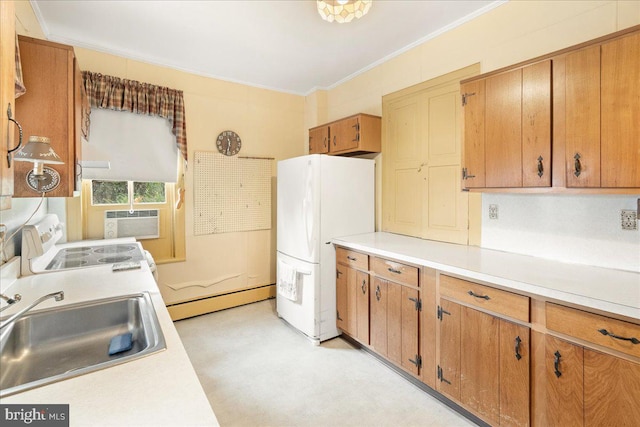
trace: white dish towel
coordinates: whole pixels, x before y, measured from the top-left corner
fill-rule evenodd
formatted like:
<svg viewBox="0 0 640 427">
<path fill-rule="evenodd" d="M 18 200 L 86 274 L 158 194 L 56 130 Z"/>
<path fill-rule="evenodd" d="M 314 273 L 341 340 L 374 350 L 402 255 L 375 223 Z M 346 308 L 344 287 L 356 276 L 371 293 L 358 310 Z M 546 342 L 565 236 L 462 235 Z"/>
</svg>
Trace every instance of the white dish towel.
<svg viewBox="0 0 640 427">
<path fill-rule="evenodd" d="M 280 260 L 278 262 L 278 274 L 277 293 L 284 297 L 295 302 L 298 302 L 298 287 L 297 272 L 295 268 Z"/>
</svg>

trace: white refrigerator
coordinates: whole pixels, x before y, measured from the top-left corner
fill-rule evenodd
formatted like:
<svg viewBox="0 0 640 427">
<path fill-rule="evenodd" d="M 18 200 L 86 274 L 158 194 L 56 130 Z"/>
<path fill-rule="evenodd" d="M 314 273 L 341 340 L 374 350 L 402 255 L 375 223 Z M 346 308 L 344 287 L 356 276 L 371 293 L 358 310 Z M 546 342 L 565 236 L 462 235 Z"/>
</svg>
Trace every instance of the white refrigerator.
<svg viewBox="0 0 640 427">
<path fill-rule="evenodd" d="M 314 154 L 279 161 L 277 167 L 277 309 L 278 315 L 317 344 L 340 334 L 336 326 L 336 276 L 335 249 L 330 240 L 335 237 L 374 232 L 374 200 L 375 160 Z"/>
</svg>

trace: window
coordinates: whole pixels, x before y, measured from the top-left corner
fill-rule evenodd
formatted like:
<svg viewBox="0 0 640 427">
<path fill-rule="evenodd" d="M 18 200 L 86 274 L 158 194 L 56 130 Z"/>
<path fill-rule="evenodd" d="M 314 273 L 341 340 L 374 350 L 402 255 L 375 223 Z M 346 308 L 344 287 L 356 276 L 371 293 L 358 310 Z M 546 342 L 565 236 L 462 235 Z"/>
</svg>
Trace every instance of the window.
<svg viewBox="0 0 640 427">
<path fill-rule="evenodd" d="M 91 185 L 92 205 L 124 204 L 128 205 L 132 204 L 147 203 L 166 203 L 165 182 L 148 182 L 124 181 L 92 180 Z"/>
</svg>

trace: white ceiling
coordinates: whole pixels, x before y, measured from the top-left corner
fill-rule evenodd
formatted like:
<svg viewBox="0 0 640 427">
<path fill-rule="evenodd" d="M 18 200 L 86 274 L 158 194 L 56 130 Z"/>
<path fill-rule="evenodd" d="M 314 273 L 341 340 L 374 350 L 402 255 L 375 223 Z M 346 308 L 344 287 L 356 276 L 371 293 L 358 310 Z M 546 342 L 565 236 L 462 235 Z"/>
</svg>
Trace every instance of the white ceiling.
<svg viewBox="0 0 640 427">
<path fill-rule="evenodd" d="M 307 94 L 316 89 L 327 89 L 424 41 L 488 11 L 505 2 L 488 0 L 411 1 L 397 0 L 374 0 L 370 12 L 361 19 L 343 24 L 325 22 L 317 13 L 315 0 L 264 1 L 80 1 L 30 0 L 47 39 L 216 78 L 296 94 Z"/>
</svg>

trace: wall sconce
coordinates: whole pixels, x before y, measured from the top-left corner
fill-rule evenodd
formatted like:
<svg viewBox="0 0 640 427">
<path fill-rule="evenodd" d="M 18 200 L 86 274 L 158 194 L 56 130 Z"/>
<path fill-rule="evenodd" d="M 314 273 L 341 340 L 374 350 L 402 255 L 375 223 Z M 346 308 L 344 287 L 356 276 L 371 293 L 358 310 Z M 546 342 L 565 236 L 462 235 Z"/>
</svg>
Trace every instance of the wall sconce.
<svg viewBox="0 0 640 427">
<path fill-rule="evenodd" d="M 21 148 L 22 147 L 23 135 L 23 131 L 21 126 L 12 116 L 11 103 L 9 103 L 8 106 L 7 112 L 8 120 L 14 122 L 17 127 L 18 127 L 19 133 L 19 140 L 18 144 L 15 148 L 7 150 L 7 156 L 8 168 L 12 167 L 11 166 L 11 157 L 12 159 L 11 153 Z"/>
<path fill-rule="evenodd" d="M 44 164 L 65 164 L 62 160 L 51 147 L 49 138 L 40 136 L 30 136 L 27 144 L 19 151 L 14 156 L 14 161 L 26 161 L 34 163 L 34 168 L 27 174 L 26 179 L 27 185 L 34 191 L 43 193 L 51 191 L 58 187 L 60 183 L 60 174 L 54 169 L 44 166 Z"/>
</svg>

